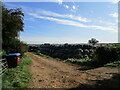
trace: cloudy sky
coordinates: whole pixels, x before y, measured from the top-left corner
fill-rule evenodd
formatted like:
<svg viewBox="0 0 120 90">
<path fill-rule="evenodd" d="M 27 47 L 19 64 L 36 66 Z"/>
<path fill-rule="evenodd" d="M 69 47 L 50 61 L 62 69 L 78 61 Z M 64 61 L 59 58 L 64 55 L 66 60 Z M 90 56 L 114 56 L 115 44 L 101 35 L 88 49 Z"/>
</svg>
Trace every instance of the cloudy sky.
<svg viewBox="0 0 120 90">
<path fill-rule="evenodd" d="M 20 39 L 25 42 L 28 43 L 37 43 L 35 44 L 42 43 L 87 43 L 89 39 L 94 38 L 95 38 L 101 42 L 101 43 L 112 42 L 118 42 L 118 4 L 115 2 L 116 0 L 113 2 L 66 2 L 62 2 L 62 0 L 58 0 L 58 2 L 6 2 L 5 4 L 7 8 L 22 8 L 22 10 L 24 13 L 24 32 L 21 32 L 20 35 Z"/>
</svg>

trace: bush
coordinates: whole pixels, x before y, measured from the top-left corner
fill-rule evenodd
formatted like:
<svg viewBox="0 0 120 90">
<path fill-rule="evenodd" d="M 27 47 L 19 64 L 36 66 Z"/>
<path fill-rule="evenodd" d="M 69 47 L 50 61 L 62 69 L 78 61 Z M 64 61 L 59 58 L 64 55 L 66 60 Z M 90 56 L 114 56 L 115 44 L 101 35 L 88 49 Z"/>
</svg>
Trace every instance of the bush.
<svg viewBox="0 0 120 90">
<path fill-rule="evenodd" d="M 96 49 L 94 53 L 94 58 L 97 63 L 98 64 L 103 65 L 110 62 L 117 61 L 119 58 L 119 54 L 118 53 L 119 49 L 113 48 L 103 47 L 100 47 L 96 48 Z"/>
<path fill-rule="evenodd" d="M 94 62 L 92 59 L 88 58 L 78 59 L 70 58 L 63 61 L 65 62 L 69 62 L 78 64 L 83 65 L 89 66 L 93 66 Z"/>
<path fill-rule="evenodd" d="M 6 54 L 7 53 L 3 50 L 0 50 L 0 56 L 2 56 Z"/>
<path fill-rule="evenodd" d="M 22 42 L 18 39 L 14 38 L 16 39 L 13 38 L 11 39 L 9 40 L 11 41 L 8 41 L 4 42 L 4 47 L 7 47 L 3 49 L 7 52 L 5 53 L 21 53 L 21 55 L 23 55 L 25 51 L 26 52 L 28 49 L 26 44 Z"/>
<path fill-rule="evenodd" d="M 119 66 L 120 68 L 120 61 L 113 61 L 115 62 L 108 63 L 103 66 L 115 66 L 113 67 Z"/>
</svg>

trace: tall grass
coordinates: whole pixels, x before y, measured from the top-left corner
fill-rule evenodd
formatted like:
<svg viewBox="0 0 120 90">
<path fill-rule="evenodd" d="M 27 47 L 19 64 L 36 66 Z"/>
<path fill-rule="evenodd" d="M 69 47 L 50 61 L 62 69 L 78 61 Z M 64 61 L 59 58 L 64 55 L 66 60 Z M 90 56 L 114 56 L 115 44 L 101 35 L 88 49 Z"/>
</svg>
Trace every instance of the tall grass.
<svg viewBox="0 0 120 90">
<path fill-rule="evenodd" d="M 30 52 L 32 53 L 40 56 L 45 57 L 49 59 L 53 59 L 54 61 L 54 59 L 59 61 L 63 61 L 63 59 L 58 58 L 54 58 L 50 56 L 40 53 L 36 52 Z"/>
<path fill-rule="evenodd" d="M 31 80 L 32 73 L 31 75 L 28 65 L 31 65 L 32 63 L 29 57 L 25 55 L 21 58 L 21 64 L 15 68 L 10 68 L 3 74 L 2 81 L 2 87 L 5 88 L 27 88 L 28 85 Z"/>
</svg>

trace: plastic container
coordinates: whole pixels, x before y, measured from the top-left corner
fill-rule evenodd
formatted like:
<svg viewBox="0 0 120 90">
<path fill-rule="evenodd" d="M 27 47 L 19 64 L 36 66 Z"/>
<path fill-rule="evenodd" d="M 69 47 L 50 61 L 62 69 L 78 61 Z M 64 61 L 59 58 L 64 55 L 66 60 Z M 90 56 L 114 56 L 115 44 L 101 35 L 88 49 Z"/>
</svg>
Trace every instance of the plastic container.
<svg viewBox="0 0 120 90">
<path fill-rule="evenodd" d="M 20 55 L 22 54 L 18 53 L 14 53 L 10 54 L 6 54 L 5 57 L 7 61 L 8 65 L 8 67 L 15 67 L 19 65 L 20 63 Z"/>
</svg>

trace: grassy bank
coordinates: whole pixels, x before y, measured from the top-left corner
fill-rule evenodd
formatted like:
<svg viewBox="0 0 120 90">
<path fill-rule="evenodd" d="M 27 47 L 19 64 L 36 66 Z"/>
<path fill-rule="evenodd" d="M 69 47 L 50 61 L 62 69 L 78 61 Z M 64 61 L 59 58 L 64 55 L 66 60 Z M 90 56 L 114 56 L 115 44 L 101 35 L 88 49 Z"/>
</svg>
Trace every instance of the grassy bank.
<svg viewBox="0 0 120 90">
<path fill-rule="evenodd" d="M 53 58 L 51 57 L 40 53 L 32 52 L 33 53 L 37 55 L 38 55 L 51 59 L 59 60 L 65 62 L 69 62 L 75 64 L 79 64 L 85 66 L 95 67 L 102 66 L 111 66 L 115 67 L 120 66 L 120 61 L 116 61 L 108 63 L 103 65 L 98 65 L 100 64 L 95 61 L 96 60 L 89 59 L 91 58 L 77 59 L 71 58 L 64 60 L 57 58 Z"/>
<path fill-rule="evenodd" d="M 31 77 L 32 76 L 28 67 L 28 65 L 31 65 L 32 63 L 29 57 L 25 55 L 21 58 L 21 62 L 20 65 L 15 68 L 10 68 L 3 74 L 2 81 L 2 87 L 5 88 L 27 88 L 29 81 L 30 83 Z"/>
<path fill-rule="evenodd" d="M 120 61 L 113 61 L 115 62 L 108 63 L 103 66 L 111 66 L 116 67 L 116 66 L 120 67 Z"/>
<path fill-rule="evenodd" d="M 85 66 L 91 66 L 89 67 L 96 66 L 93 64 L 95 64 L 94 60 L 93 60 L 89 58 L 78 59 L 70 58 L 65 60 L 64 61 L 64 62 L 68 62 L 76 64 L 79 64 Z"/>
<path fill-rule="evenodd" d="M 98 62 L 97 64 L 97 62 L 93 60 L 88 58 L 83 58 L 85 59 L 68 59 L 63 61 L 67 62 L 74 63 L 87 66 L 97 67 L 101 66 L 101 64 L 100 66 Z M 116 67 L 120 67 L 120 61 L 116 61 L 112 62 L 102 65 L 103 66 L 109 66 Z"/>
<path fill-rule="evenodd" d="M 54 59 L 60 61 L 65 61 L 59 58 L 54 58 L 44 54 L 35 52 L 31 52 L 31 53 L 44 57 L 51 59 Z"/>
<path fill-rule="evenodd" d="M 86 66 L 94 66 L 94 61 L 91 59 L 87 58 L 81 59 L 77 59 L 71 58 L 63 60 L 64 59 L 49 57 L 51 56 L 45 55 L 40 53 L 32 52 L 34 54 L 39 55 L 43 57 L 50 58 L 48 59 L 53 59 L 65 62 L 73 63 L 74 64 L 78 64 Z"/>
</svg>

